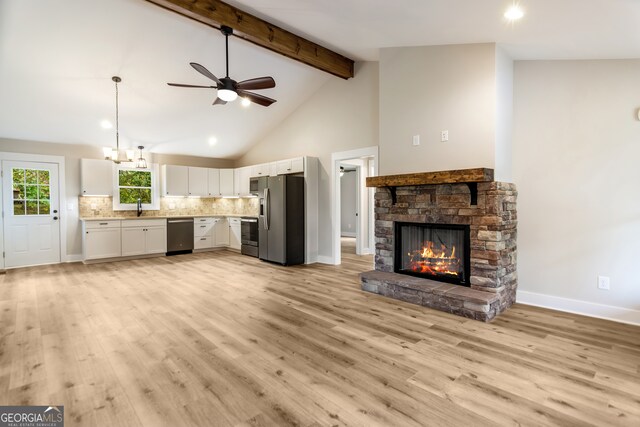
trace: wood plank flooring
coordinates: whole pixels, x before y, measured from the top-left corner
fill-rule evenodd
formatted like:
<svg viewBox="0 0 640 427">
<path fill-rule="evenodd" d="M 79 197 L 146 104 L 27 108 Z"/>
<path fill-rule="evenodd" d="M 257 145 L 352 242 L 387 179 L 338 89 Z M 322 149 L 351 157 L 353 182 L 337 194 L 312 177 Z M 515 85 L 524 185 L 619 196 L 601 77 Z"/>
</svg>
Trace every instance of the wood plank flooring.
<svg viewBox="0 0 640 427">
<path fill-rule="evenodd" d="M 164 425 L 241 426 L 293 425 L 306 426 L 356 426 L 622 425 L 640 426 L 640 328 L 517 304 L 491 324 L 485 324 L 360 291 L 358 273 L 372 268 L 372 258 L 344 253 L 342 266 L 313 265 L 283 268 L 227 251 L 93 265 L 70 264 L 14 270 L 0 276 L 0 405 L 65 404 L 67 426 L 160 426 Z"/>
</svg>

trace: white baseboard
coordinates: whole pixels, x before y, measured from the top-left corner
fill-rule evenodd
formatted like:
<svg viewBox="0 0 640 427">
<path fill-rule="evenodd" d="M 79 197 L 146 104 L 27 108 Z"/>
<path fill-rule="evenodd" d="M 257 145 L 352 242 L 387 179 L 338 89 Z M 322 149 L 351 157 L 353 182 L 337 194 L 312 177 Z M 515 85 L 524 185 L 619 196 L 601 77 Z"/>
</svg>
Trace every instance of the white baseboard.
<svg viewBox="0 0 640 427">
<path fill-rule="evenodd" d="M 517 290 L 516 302 L 524 304 L 553 309 L 561 311 L 614 321 L 624 323 L 636 325 L 640 325 L 640 310 L 636 310 L 606 305 L 542 294 Z"/>
<path fill-rule="evenodd" d="M 317 262 L 323 264 L 335 265 L 335 263 L 333 257 L 325 256 L 320 256 L 320 254 L 317 258 Z"/>
<path fill-rule="evenodd" d="M 80 254 L 69 254 L 66 256 L 66 260 L 63 262 L 69 263 L 78 262 L 82 262 L 83 260 L 83 256 Z"/>
<path fill-rule="evenodd" d="M 354 232 L 341 232 L 341 237 L 350 237 L 354 238 L 356 237 L 356 233 Z"/>
</svg>

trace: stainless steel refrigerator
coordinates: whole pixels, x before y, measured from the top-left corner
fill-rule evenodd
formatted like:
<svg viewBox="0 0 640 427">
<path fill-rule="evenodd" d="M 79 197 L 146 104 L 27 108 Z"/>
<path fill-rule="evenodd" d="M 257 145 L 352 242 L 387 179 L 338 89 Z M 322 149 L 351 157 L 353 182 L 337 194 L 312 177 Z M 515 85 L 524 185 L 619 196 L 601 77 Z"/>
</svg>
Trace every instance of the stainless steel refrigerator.
<svg viewBox="0 0 640 427">
<path fill-rule="evenodd" d="M 258 184 L 258 194 L 260 198 L 259 231 L 259 259 L 277 263 L 284 265 L 293 265 L 305 263 L 305 226 L 304 177 L 298 176 L 282 175 L 271 177 L 260 177 Z"/>
</svg>

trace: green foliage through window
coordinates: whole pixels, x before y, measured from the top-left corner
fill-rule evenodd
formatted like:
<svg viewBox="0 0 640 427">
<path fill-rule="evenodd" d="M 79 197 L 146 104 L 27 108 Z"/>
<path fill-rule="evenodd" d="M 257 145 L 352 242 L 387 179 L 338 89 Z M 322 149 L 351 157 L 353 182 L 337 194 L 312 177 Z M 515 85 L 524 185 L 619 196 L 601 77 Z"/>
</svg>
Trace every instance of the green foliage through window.
<svg viewBox="0 0 640 427">
<path fill-rule="evenodd" d="M 21 216 L 24 215 L 50 215 L 50 172 L 47 170 L 43 170 L 20 168 L 12 168 L 12 175 L 13 203 L 13 214 Z"/>
<path fill-rule="evenodd" d="M 150 171 L 130 170 L 119 170 L 118 180 L 120 204 L 136 204 L 139 198 L 143 204 L 152 204 L 152 176 Z"/>
</svg>

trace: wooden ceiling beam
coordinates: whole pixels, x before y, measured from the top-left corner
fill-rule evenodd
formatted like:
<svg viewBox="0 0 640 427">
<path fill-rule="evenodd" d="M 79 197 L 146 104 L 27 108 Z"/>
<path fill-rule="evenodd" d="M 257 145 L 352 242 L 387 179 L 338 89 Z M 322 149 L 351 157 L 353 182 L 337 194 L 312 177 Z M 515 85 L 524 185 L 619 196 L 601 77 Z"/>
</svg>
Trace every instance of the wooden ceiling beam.
<svg viewBox="0 0 640 427">
<path fill-rule="evenodd" d="M 218 0 L 145 0 L 212 27 L 219 28 L 224 25 L 234 29 L 234 35 L 270 50 L 318 69 L 342 78 L 347 79 L 354 76 L 354 61 L 324 47 L 312 42 L 228 4 Z"/>
</svg>

